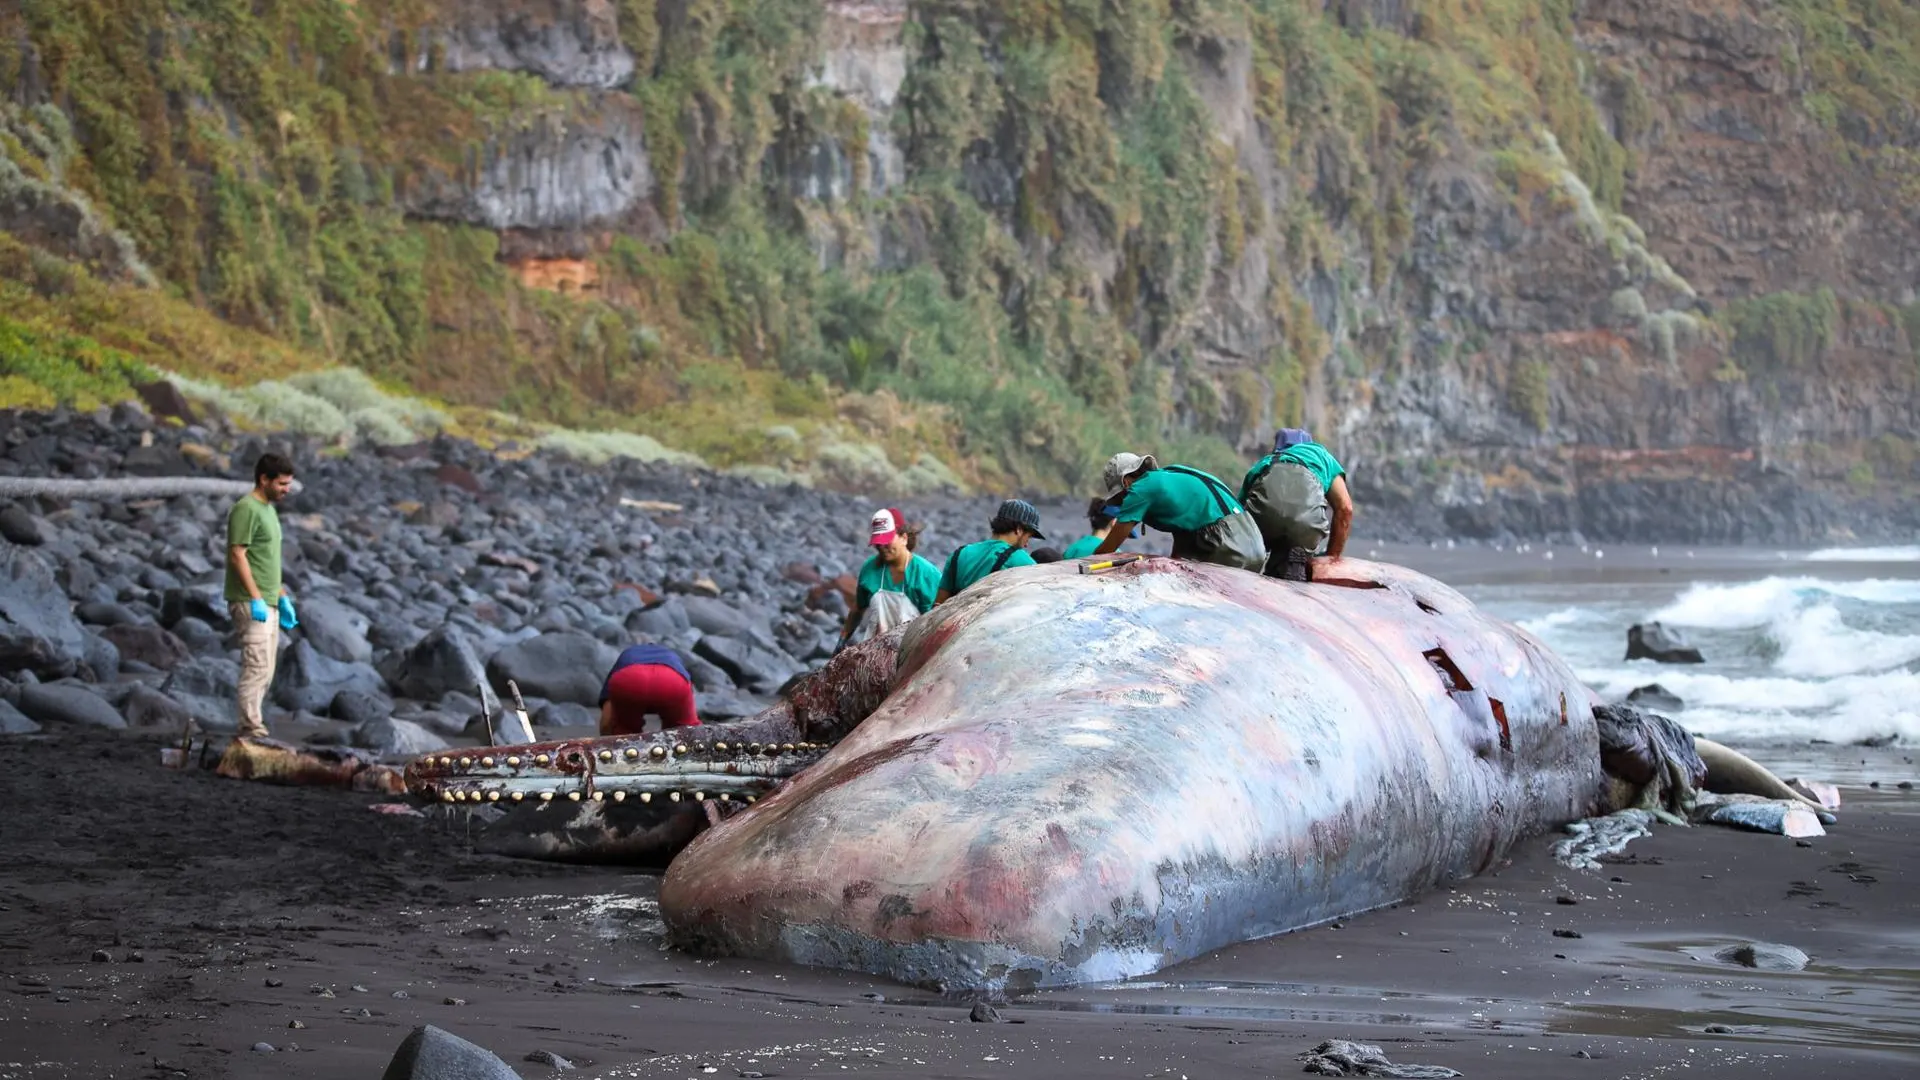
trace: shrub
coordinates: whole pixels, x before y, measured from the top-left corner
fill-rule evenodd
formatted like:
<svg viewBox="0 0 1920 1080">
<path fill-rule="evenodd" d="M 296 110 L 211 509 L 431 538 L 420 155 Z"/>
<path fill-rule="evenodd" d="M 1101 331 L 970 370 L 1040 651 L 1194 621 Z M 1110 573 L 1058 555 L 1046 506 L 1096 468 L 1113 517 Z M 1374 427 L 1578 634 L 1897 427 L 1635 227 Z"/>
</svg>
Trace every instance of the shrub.
<svg viewBox="0 0 1920 1080">
<path fill-rule="evenodd" d="M 549 433 L 539 439 L 538 446 L 542 449 L 565 454 L 591 465 L 602 465 L 616 458 L 628 458 L 644 462 L 662 462 L 691 467 L 702 467 L 706 464 L 697 456 L 668 448 L 651 436 L 627 432 L 558 430 Z"/>
</svg>

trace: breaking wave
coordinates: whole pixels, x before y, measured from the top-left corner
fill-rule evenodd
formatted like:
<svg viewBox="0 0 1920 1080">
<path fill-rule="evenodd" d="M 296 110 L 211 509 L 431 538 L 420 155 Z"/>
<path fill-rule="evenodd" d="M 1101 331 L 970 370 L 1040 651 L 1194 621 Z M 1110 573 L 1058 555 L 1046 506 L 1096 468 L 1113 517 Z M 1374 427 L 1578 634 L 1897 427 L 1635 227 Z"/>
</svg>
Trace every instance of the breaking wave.
<svg viewBox="0 0 1920 1080">
<path fill-rule="evenodd" d="M 1810 553 L 1804 559 L 1810 562 L 1920 562 L 1920 546 L 1884 546 L 1857 548 L 1827 548 Z"/>
<path fill-rule="evenodd" d="M 1739 629 L 1763 626 L 1796 612 L 1807 599 L 1823 596 L 1841 598 L 1865 604 L 1920 604 L 1920 581 L 1877 579 L 1853 582 L 1838 582 L 1809 577 L 1769 577 L 1756 581 L 1732 585 L 1695 583 L 1675 600 L 1652 615 L 1653 620 L 1686 627 L 1718 629 Z"/>
</svg>

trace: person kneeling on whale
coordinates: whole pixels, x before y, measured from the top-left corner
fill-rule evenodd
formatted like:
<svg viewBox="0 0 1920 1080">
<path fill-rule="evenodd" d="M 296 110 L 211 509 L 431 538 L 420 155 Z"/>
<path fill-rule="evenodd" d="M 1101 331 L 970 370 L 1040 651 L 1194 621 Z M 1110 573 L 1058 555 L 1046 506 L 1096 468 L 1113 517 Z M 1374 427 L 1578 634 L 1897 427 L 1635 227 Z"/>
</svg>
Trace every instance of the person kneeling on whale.
<svg viewBox="0 0 1920 1080">
<path fill-rule="evenodd" d="M 942 573 L 936 604 L 943 603 L 977 581 L 1003 569 L 1037 565 L 1035 560 L 1023 549 L 1031 539 L 1046 539 L 1041 532 L 1038 510 L 1025 500 L 1009 499 L 1002 503 L 990 523 L 990 539 L 963 546 L 951 554 Z"/>
<path fill-rule="evenodd" d="M 648 714 L 660 716 L 662 729 L 699 726 L 692 683 L 683 663 L 675 650 L 658 644 L 644 643 L 630 646 L 621 653 L 606 678 L 601 695 L 599 729 L 601 736 L 643 734 Z"/>
<path fill-rule="evenodd" d="M 1335 561 L 1342 557 L 1354 513 L 1354 504 L 1346 482 L 1346 470 L 1334 456 L 1303 429 L 1280 429 L 1272 452 L 1254 465 L 1245 476 L 1239 498 L 1259 527 L 1269 552 L 1265 575 L 1299 581 L 1311 581 L 1312 557 L 1323 553 Z"/>
<path fill-rule="evenodd" d="M 1127 538 L 1135 522 L 1169 533 L 1173 536 L 1173 558 L 1202 561 L 1261 572 L 1268 556 L 1257 526 L 1222 481 L 1205 472 L 1182 465 L 1159 467 L 1153 457 L 1124 452 L 1113 455 L 1103 471 L 1109 498 L 1122 500 L 1114 512 L 1115 522 L 1094 554 L 1103 555 L 1115 552 Z"/>
</svg>

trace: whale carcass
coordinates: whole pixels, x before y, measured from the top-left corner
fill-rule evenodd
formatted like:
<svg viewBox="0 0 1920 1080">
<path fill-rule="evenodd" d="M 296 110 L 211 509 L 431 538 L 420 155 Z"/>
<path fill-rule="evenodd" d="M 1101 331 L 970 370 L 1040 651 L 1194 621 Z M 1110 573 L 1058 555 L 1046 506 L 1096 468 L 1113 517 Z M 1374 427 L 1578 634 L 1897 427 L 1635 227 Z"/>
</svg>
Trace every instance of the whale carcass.
<svg viewBox="0 0 1920 1080">
<path fill-rule="evenodd" d="M 573 800 L 646 797 L 662 780 L 700 793 L 772 793 L 695 837 L 666 870 L 659 901 L 672 937 L 691 949 L 858 970 L 947 987 L 1011 989 L 1131 977 L 1218 947 L 1389 904 L 1492 866 L 1519 839 L 1598 809 L 1604 790 L 1591 694 L 1562 661 L 1524 632 L 1480 613 L 1454 590 L 1407 570 L 1349 559 L 1319 567 L 1315 584 L 1301 585 L 1208 565 L 1155 559 L 1091 576 L 1069 562 L 994 575 L 903 631 L 839 658 L 773 716 L 689 733 L 523 748 L 514 768 L 456 770 L 464 787 L 449 787 L 432 760 L 409 773 L 418 790 L 456 799 L 521 798 L 518 783 L 552 798 L 554 770 L 565 771 Z"/>
</svg>

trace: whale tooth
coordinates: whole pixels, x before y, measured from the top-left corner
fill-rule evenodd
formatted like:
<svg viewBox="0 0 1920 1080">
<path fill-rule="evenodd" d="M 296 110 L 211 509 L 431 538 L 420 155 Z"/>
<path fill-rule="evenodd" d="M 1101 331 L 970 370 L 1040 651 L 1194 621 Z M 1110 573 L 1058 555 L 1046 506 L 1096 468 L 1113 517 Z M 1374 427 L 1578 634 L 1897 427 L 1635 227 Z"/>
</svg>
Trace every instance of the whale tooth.
<svg viewBox="0 0 1920 1080">
<path fill-rule="evenodd" d="M 750 804 L 757 802 L 757 798 L 752 795 L 745 796 L 745 801 Z"/>
<path fill-rule="evenodd" d="M 629 761 L 636 760 L 639 756 L 639 750 L 629 747 L 624 752 L 624 757 Z"/>
<path fill-rule="evenodd" d="M 550 791 L 543 791 L 539 793 L 539 800 L 543 802 L 548 802 L 552 801 L 554 793 Z"/>
<path fill-rule="evenodd" d="M 726 752 L 728 748 L 727 744 L 723 742 L 714 743 L 714 750 L 721 752 Z"/>
<path fill-rule="evenodd" d="M 453 758 L 442 756 L 438 762 L 439 766 L 443 768 L 451 767 L 453 763 Z"/>
<path fill-rule="evenodd" d="M 471 767 L 474 759 L 464 756 L 458 759 L 458 766 L 464 769 Z"/>
<path fill-rule="evenodd" d="M 674 802 L 680 802 L 682 799 L 681 793 L 677 791 L 669 792 L 669 799 Z"/>
<path fill-rule="evenodd" d="M 581 793 L 577 791 L 567 792 L 569 801 L 577 803 L 581 801 Z"/>
<path fill-rule="evenodd" d="M 500 797 L 500 792 L 496 790 L 486 792 L 486 798 L 488 802 L 497 802 Z"/>
<path fill-rule="evenodd" d="M 782 752 L 793 752 L 796 748 L 794 744 L 790 743 L 786 743 L 781 746 Z"/>
<path fill-rule="evenodd" d="M 691 793 L 695 802 L 705 801 L 705 793 L 696 790 Z"/>
<path fill-rule="evenodd" d="M 525 796 L 523 791 L 513 791 L 510 796 L 511 800 L 516 803 L 522 802 Z"/>
<path fill-rule="evenodd" d="M 449 790 L 443 790 L 441 794 L 443 802 L 451 803 L 456 801 L 455 793 Z"/>
<path fill-rule="evenodd" d="M 641 792 L 638 797 L 642 803 L 650 803 L 652 800 L 652 793 L 648 792 Z"/>
<path fill-rule="evenodd" d="M 729 793 L 722 792 L 717 794 L 717 799 L 722 802 L 731 802 Z"/>
<path fill-rule="evenodd" d="M 656 745 L 651 748 L 649 752 L 650 757 L 657 760 L 665 757 L 667 752 L 665 747 Z"/>
<path fill-rule="evenodd" d="M 615 791 L 612 797 L 614 802 L 623 802 L 626 797 L 626 792 L 622 790 L 623 791 Z"/>
<path fill-rule="evenodd" d="M 612 752 L 608 750 L 600 750 L 597 756 L 599 760 L 604 763 L 612 761 L 614 756 Z"/>
<path fill-rule="evenodd" d="M 521 764 L 521 758 L 517 755 L 512 755 L 505 759 L 507 765 L 511 767 L 518 768 Z"/>
<path fill-rule="evenodd" d="M 534 760 L 535 764 L 543 766 L 550 764 L 551 760 L 550 756 L 544 752 L 535 756 Z"/>
<path fill-rule="evenodd" d="M 748 753 L 759 753 L 762 749 L 762 744 L 756 742 L 749 744 L 748 749 Z"/>
<path fill-rule="evenodd" d="M 604 801 L 605 793 L 596 789 L 591 796 L 593 802 L 600 802 Z"/>
<path fill-rule="evenodd" d="M 688 751 L 688 747 L 684 744 L 676 744 L 673 749 L 674 756 L 684 756 Z"/>
<path fill-rule="evenodd" d="M 495 764 L 495 759 L 490 756 L 486 756 L 479 759 L 481 767 L 492 768 Z"/>
</svg>

